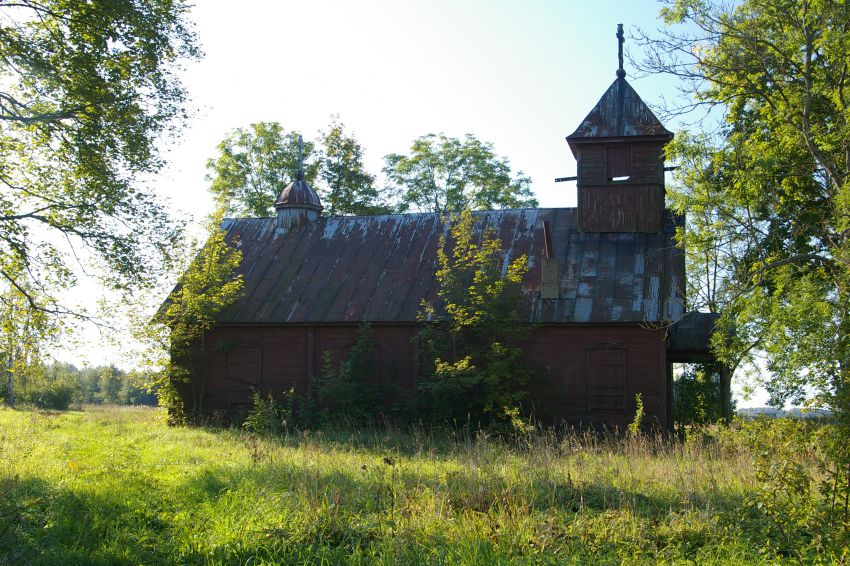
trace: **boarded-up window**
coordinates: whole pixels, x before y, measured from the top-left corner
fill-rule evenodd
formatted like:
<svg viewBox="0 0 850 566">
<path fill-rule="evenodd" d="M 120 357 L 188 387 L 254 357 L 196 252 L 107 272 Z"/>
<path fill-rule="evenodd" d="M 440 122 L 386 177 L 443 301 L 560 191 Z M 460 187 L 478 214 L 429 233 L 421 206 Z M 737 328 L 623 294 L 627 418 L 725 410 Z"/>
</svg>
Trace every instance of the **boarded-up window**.
<svg viewBox="0 0 850 566">
<path fill-rule="evenodd" d="M 559 299 L 560 286 L 559 284 L 560 272 L 558 262 L 555 258 L 552 240 L 551 227 L 548 221 L 543 221 L 544 256 L 542 257 L 541 276 L 541 299 Z"/>
<path fill-rule="evenodd" d="M 587 358 L 588 400 L 591 409 L 606 409 L 621 410 L 625 409 L 626 387 L 626 351 L 622 349 L 595 349 L 587 351 Z"/>
<path fill-rule="evenodd" d="M 632 173 L 632 161 L 631 148 L 628 146 L 615 146 L 606 148 L 606 159 L 607 179 L 614 182 L 628 180 Z"/>
<path fill-rule="evenodd" d="M 541 290 L 541 299 L 558 299 L 560 290 L 560 272 L 558 263 L 556 259 L 543 256 L 541 269 L 542 273 Z"/>
<path fill-rule="evenodd" d="M 227 353 L 227 380 L 229 396 L 229 401 L 231 405 L 251 404 L 254 390 L 259 392 L 261 383 L 261 350 L 257 348 L 233 350 Z"/>
</svg>

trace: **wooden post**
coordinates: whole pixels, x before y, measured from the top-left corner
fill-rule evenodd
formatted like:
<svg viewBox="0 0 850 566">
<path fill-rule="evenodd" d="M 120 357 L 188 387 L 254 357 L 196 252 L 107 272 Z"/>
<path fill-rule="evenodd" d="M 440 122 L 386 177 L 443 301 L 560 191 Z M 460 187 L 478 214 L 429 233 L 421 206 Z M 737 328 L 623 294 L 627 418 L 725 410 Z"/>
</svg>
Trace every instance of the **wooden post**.
<svg viewBox="0 0 850 566">
<path fill-rule="evenodd" d="M 731 390 L 731 375 L 730 368 L 725 364 L 721 363 L 719 368 L 720 380 L 720 398 L 722 417 L 723 421 L 727 424 L 731 423 L 732 417 Z"/>
<path fill-rule="evenodd" d="M 669 361 L 665 361 L 666 365 L 666 369 L 665 386 L 667 399 L 666 404 L 667 417 L 666 422 L 666 430 L 668 433 L 672 433 L 674 429 L 673 406 L 673 363 Z"/>
<path fill-rule="evenodd" d="M 315 360 L 314 327 L 309 325 L 306 329 L 306 385 L 305 390 L 309 390 L 315 376 Z"/>
</svg>

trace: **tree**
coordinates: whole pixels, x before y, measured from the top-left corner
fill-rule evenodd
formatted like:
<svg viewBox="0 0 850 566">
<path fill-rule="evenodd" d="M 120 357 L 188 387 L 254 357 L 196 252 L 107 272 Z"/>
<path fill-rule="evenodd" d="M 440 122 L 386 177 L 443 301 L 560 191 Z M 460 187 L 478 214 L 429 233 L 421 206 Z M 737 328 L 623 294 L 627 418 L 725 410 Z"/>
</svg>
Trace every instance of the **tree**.
<svg viewBox="0 0 850 566">
<path fill-rule="evenodd" d="M 219 156 L 207 162 L 208 175 L 207 180 L 211 182 L 210 189 L 227 215 L 240 217 L 244 216 L 265 217 L 274 216 L 274 204 L 284 187 L 292 182 L 297 171 L 299 154 L 298 145 L 299 134 L 295 132 L 286 132 L 278 122 L 260 122 L 232 131 L 218 146 Z M 305 179 L 311 184 L 315 182 L 320 163 L 316 160 L 305 167 Z M 306 162 L 314 154 L 314 144 L 308 140 L 303 142 L 303 156 Z"/>
<path fill-rule="evenodd" d="M 243 291 L 243 279 L 238 270 L 243 254 L 227 241 L 225 230 L 221 228 L 224 210 L 218 210 L 208 219 L 207 226 L 209 236 L 179 280 L 177 285 L 152 321 L 143 338 L 153 343 L 155 352 L 162 357 L 151 362 L 162 369 L 159 373 L 150 375 L 149 388 L 156 390 L 161 403 L 168 408 L 173 420 L 182 420 L 185 409 L 196 416 L 203 411 L 205 379 L 202 364 L 206 351 L 205 334 L 215 326 L 217 316 L 240 297 Z M 185 408 L 180 391 L 181 387 L 191 392 L 191 406 Z"/>
<path fill-rule="evenodd" d="M 75 284 L 77 270 L 93 273 L 109 288 L 126 292 L 150 280 L 180 232 L 181 224 L 168 216 L 159 196 L 138 180 L 159 170 L 163 163 L 158 152 L 158 139 L 176 129 L 185 117 L 185 92 L 177 77 L 181 59 L 199 57 L 194 34 L 186 20 L 188 5 L 180 0 L 122 0 L 111 2 L 78 2 L 70 0 L 0 0 L 0 50 L 2 86 L 0 94 L 0 278 L 24 296 L 30 307 L 57 315 L 74 314 L 57 299 L 60 290 Z"/>
<path fill-rule="evenodd" d="M 746 0 L 735 5 L 705 0 L 679 0 L 668 2 L 661 15 L 669 25 L 686 24 L 683 31 L 671 26 L 657 39 L 639 33 L 639 40 L 649 51 L 642 68 L 680 76 L 691 101 L 678 110 L 706 109 L 722 117 L 719 130 L 676 137 L 667 154 L 681 162 L 680 185 L 672 199 L 677 210 L 689 213 L 684 241 L 692 255 L 706 254 L 719 283 L 711 297 L 722 310 L 721 327 L 726 331 L 715 336 L 714 348 L 726 361 L 734 363 L 751 352 L 764 352 L 770 376 L 765 383 L 775 405 L 789 399 L 799 402 L 813 397 L 850 417 L 850 127 L 847 120 L 850 115 L 850 5 L 844 2 L 793 0 Z"/>
<path fill-rule="evenodd" d="M 517 343 L 528 332 L 528 323 L 519 316 L 522 279 L 527 270 L 527 257 L 523 255 L 512 260 L 503 272 L 504 256 L 500 241 L 491 230 L 483 231 L 479 242 L 475 234 L 473 214 L 467 209 L 451 218 L 450 239 L 441 236 L 436 275 L 439 285 L 437 305 L 423 303 L 420 316 L 423 325 L 419 334 L 425 359 L 428 363 L 421 388 L 429 401 L 429 409 L 436 418 L 501 420 L 514 418 L 527 394 L 527 387 L 532 375 Z"/>
<path fill-rule="evenodd" d="M 320 135 L 322 154 L 320 162 L 319 176 L 323 182 L 318 188 L 320 198 L 327 214 L 331 216 L 340 215 L 368 215 L 388 213 L 391 209 L 382 201 L 379 193 L 375 186 L 375 177 L 367 172 L 363 164 L 362 147 L 353 136 L 346 136 L 343 125 L 337 118 L 333 118 L 327 130 Z"/>
<path fill-rule="evenodd" d="M 443 135 L 428 134 L 414 140 L 409 155 L 392 154 L 385 156 L 384 172 L 397 193 L 400 201 L 399 209 L 404 212 L 412 209 L 425 212 L 459 212 L 464 209 L 482 210 L 504 207 L 533 207 L 538 205 L 531 192 L 530 179 L 520 172 L 514 178 L 507 159 L 498 157 L 494 154 L 492 144 L 482 142 L 469 133 L 463 141 Z"/>
<path fill-rule="evenodd" d="M 98 394 L 97 398 L 100 402 L 108 404 L 120 404 L 125 400 L 121 398 L 122 382 L 123 373 L 113 365 L 98 367 L 97 374 Z"/>
<path fill-rule="evenodd" d="M 35 291 L 27 286 L 21 290 L 7 283 L 7 287 L 0 297 L 0 367 L 2 371 L 0 378 L 0 390 L 5 392 L 4 396 L 8 405 L 14 408 L 16 397 L 21 397 L 21 391 L 26 385 L 25 381 L 41 364 L 41 349 L 56 333 L 57 327 L 48 313 L 39 308 L 34 308 L 31 298 L 41 304 Z"/>
</svg>

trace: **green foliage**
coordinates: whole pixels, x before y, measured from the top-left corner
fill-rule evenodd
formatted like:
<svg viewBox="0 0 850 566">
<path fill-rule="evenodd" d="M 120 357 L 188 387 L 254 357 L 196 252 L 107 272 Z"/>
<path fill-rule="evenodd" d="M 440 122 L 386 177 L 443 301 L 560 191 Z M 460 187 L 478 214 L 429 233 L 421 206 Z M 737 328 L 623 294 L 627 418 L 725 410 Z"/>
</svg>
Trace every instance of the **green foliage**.
<svg viewBox="0 0 850 566">
<path fill-rule="evenodd" d="M 69 0 L 28 0 L 4 4 L 0 25 L 0 53 L 3 90 L 0 100 L 0 279 L 26 296 L 30 306 L 57 316 L 70 314 L 60 299 L 62 290 L 75 285 L 80 257 L 86 269 L 110 289 L 126 292 L 151 282 L 165 265 L 182 223 L 169 217 L 160 196 L 138 179 L 158 171 L 163 163 L 158 154 L 159 141 L 183 122 L 185 93 L 178 78 L 181 60 L 199 56 L 194 35 L 186 18 L 189 6 L 179 0 L 124 0 L 120 2 L 80 2 Z"/>
<path fill-rule="evenodd" d="M 281 435 L 287 432 L 288 428 L 293 423 L 295 391 L 293 387 L 283 393 L 280 401 L 276 400 L 270 391 L 266 400 L 258 392 L 254 390 L 252 407 L 245 419 L 242 426 L 247 430 L 257 434 L 270 436 Z"/>
<path fill-rule="evenodd" d="M 366 171 L 363 162 L 363 149 L 356 139 L 345 132 L 344 125 L 335 116 L 316 142 L 305 141 L 306 179 L 316 190 L 328 215 L 359 215 L 384 214 L 394 211 L 459 211 L 464 208 L 483 209 L 536 206 L 530 187 L 530 180 L 520 173 L 514 178 L 508 161 L 495 155 L 491 146 L 468 134 L 464 140 L 431 135 L 421 137 L 413 142 L 410 156 L 392 154 L 385 157 L 384 171 L 391 186 L 388 190 L 398 201 L 391 204 L 375 184 L 375 177 Z M 297 132 L 286 132 L 277 122 L 261 122 L 233 131 L 218 147 L 219 155 L 207 163 L 211 191 L 228 215 L 266 217 L 274 214 L 273 204 L 281 191 L 291 180 L 297 168 Z"/>
<path fill-rule="evenodd" d="M 228 215 L 266 217 L 274 215 L 273 205 L 283 188 L 293 181 L 298 163 L 298 132 L 286 132 L 278 122 L 261 122 L 233 131 L 218 145 L 219 155 L 207 162 L 210 190 Z M 317 141 L 304 140 L 305 180 L 315 188 L 328 215 L 363 215 L 387 213 L 391 209 L 383 201 L 375 185 L 375 178 L 364 169 L 362 147 L 353 136 L 345 134 L 344 126 L 337 118 L 333 118 L 326 132 L 321 132 Z"/>
<path fill-rule="evenodd" d="M 79 369 L 69 364 L 54 363 L 46 366 L 40 359 L 32 364 L 18 370 L 15 381 L 15 396 L 18 403 L 29 404 L 41 408 L 59 410 L 67 410 L 72 403 L 83 404 L 148 405 L 157 405 L 157 396 L 153 393 L 148 392 L 144 384 L 145 379 L 137 372 L 125 372 L 113 366 L 86 367 Z M 7 385 L 0 382 L 0 398 L 8 395 Z"/>
<path fill-rule="evenodd" d="M 155 393 L 148 392 L 145 385 L 146 377 L 137 371 L 127 372 L 112 365 L 77 368 L 73 365 L 55 363 L 45 367 L 45 373 L 48 379 L 63 379 L 75 383 L 75 391 L 74 401 L 83 404 L 147 405 L 157 405 L 157 398 Z"/>
<path fill-rule="evenodd" d="M 47 380 L 45 379 L 32 383 L 26 391 L 26 395 L 22 397 L 22 401 L 31 403 L 36 407 L 43 409 L 62 410 L 67 410 L 70 406 L 75 397 L 76 391 L 75 383 L 69 380 L 61 379 Z"/>
<path fill-rule="evenodd" d="M 149 374 L 148 389 L 156 390 L 161 403 L 169 409 L 175 421 L 184 419 L 184 410 L 196 417 L 203 410 L 206 376 L 203 372 L 203 364 L 196 363 L 206 354 L 205 333 L 215 326 L 217 316 L 243 294 L 243 279 L 238 270 L 243 254 L 227 241 L 222 222 L 223 211 L 219 210 L 207 221 L 208 239 L 180 278 L 178 284 L 152 321 L 144 328 L 145 338 L 150 341 L 159 357 L 152 363 L 159 367 L 159 372 Z M 191 406 L 184 407 L 184 396 L 178 391 L 181 387 L 190 391 Z"/>
<path fill-rule="evenodd" d="M 240 217 L 244 216 L 265 217 L 274 215 L 274 204 L 284 187 L 293 181 L 298 166 L 298 132 L 286 132 L 278 122 L 260 122 L 251 124 L 246 128 L 239 128 L 230 133 L 218 146 L 219 156 L 207 161 L 208 179 L 211 183 L 210 190 L 217 200 L 225 215 Z M 315 160 L 305 166 L 305 179 L 312 184 L 315 180 L 319 171 L 319 162 Z M 303 144 L 303 155 L 306 163 L 314 153 L 315 144 L 305 140 Z"/>
<path fill-rule="evenodd" d="M 746 534 L 761 546 L 761 552 L 769 557 L 775 555 L 792 557 L 801 563 L 831 564 L 846 560 L 850 542 L 850 518 L 846 505 L 850 490 L 846 437 L 841 440 L 843 460 L 831 452 L 835 438 L 842 436 L 840 427 L 789 419 L 762 419 L 746 424 L 739 433 L 744 445 L 753 455 L 755 488 L 733 520 L 736 528 L 744 527 Z"/>
<path fill-rule="evenodd" d="M 850 402 L 840 398 L 850 382 L 850 180 L 850 126 L 846 120 L 850 99 L 848 15 L 845 3 L 754 0 L 732 3 L 701 0 L 675 0 L 662 13 L 669 24 L 686 24 L 669 28 L 662 37 L 649 39 L 646 70 L 667 72 L 683 79 L 693 108 L 711 109 L 722 125 L 704 134 L 681 134 L 668 148 L 668 155 L 680 162 L 679 187 L 671 193 L 676 210 L 688 213 L 688 224 L 680 236 L 701 279 L 695 285 L 703 306 L 723 313 L 713 348 L 732 366 L 747 360 L 751 352 L 764 352 L 769 376 L 765 381 L 773 404 L 800 403 L 813 397 L 841 412 Z"/>
<path fill-rule="evenodd" d="M 676 423 L 685 425 L 694 424 L 702 425 L 719 422 L 723 416 L 720 398 L 720 374 L 715 364 L 690 364 L 681 374 L 674 376 L 673 387 L 673 419 Z"/>
<path fill-rule="evenodd" d="M 409 155 L 392 154 L 385 156 L 384 172 L 399 198 L 399 208 L 402 213 L 411 210 L 423 212 L 459 212 L 465 209 L 483 210 L 501 208 L 535 207 L 538 203 L 531 192 L 530 179 L 520 172 L 513 178 L 508 160 L 495 155 L 491 144 L 482 142 L 469 133 L 463 141 L 456 138 L 449 138 L 442 134 L 438 135 L 429 134 L 414 140 Z"/>
<path fill-rule="evenodd" d="M 340 364 L 335 364 L 331 352 L 324 352 L 323 365 L 319 376 L 313 378 L 313 391 L 316 402 L 314 417 L 322 424 L 337 422 L 359 423 L 372 422 L 380 415 L 381 405 L 380 393 L 375 384 L 376 363 L 374 346 L 369 325 L 364 323 L 358 330 L 355 342 L 345 359 Z M 304 417 L 310 418 L 311 414 Z"/>
<path fill-rule="evenodd" d="M 383 200 L 375 185 L 375 177 L 366 171 L 363 162 L 363 149 L 354 137 L 345 134 L 344 125 L 335 117 L 328 126 L 328 130 L 320 135 L 321 157 L 319 164 L 319 178 L 324 182 L 316 188 L 328 216 L 349 215 L 369 215 L 390 213 L 391 209 Z"/>
<path fill-rule="evenodd" d="M 79 385 L 70 373 L 64 372 L 59 373 L 49 372 L 39 361 L 36 364 L 29 366 L 25 372 L 20 372 L 17 376 L 15 387 L 15 393 L 17 401 L 24 404 L 29 404 L 42 409 L 67 410 L 73 401 L 79 397 Z"/>
<path fill-rule="evenodd" d="M 522 350 L 515 344 L 528 333 L 528 322 L 521 319 L 518 311 L 522 279 L 527 269 L 527 256 L 520 256 L 509 263 L 503 272 L 504 257 L 500 242 L 491 231 L 485 231 L 477 243 L 473 214 L 466 209 L 458 216 L 453 217 L 449 240 L 441 238 L 436 276 L 439 285 L 437 305 L 423 304 L 420 314 L 422 325 L 419 335 L 426 367 L 420 388 L 425 395 L 426 410 L 436 419 L 477 420 L 506 419 L 525 399 L 532 374 L 522 356 Z"/>
<path fill-rule="evenodd" d="M 841 525 L 808 517 L 801 523 L 784 522 L 788 538 L 769 525 L 771 515 L 782 521 L 784 516 L 743 502 L 758 498 L 773 501 L 772 493 L 762 491 L 752 462 L 788 434 L 783 455 L 812 477 L 807 494 L 817 510 L 831 501 L 817 489 L 823 479 L 813 445 L 830 426 L 775 421 L 738 423 L 730 427 L 706 427 L 684 443 L 649 434 L 634 438 L 569 430 L 533 432 L 501 439 L 482 431 L 346 427 L 288 434 L 285 438 L 269 438 L 239 429 L 166 427 L 159 409 L 113 408 L 61 413 L 0 410 L 0 561 L 15 564 L 131 563 L 136 564 L 574 564 L 841 564 L 846 558 L 846 532 Z M 778 505 L 791 497 L 803 507 L 787 510 L 787 517 L 799 518 L 808 505 L 804 496 L 777 490 Z"/>
<path fill-rule="evenodd" d="M 58 329 L 55 319 L 30 298 L 38 293 L 30 287 L 19 288 L 10 284 L 0 296 L 0 369 L 0 392 L 8 404 L 14 405 L 15 398 L 20 395 L 19 390 L 29 375 L 40 371 L 42 360 L 42 350 L 55 336 Z"/>
<path fill-rule="evenodd" d="M 640 435 L 645 415 L 645 410 L 641 394 L 637 393 L 634 398 L 635 402 L 635 412 L 632 421 L 628 426 L 628 435 L 634 438 Z"/>
</svg>

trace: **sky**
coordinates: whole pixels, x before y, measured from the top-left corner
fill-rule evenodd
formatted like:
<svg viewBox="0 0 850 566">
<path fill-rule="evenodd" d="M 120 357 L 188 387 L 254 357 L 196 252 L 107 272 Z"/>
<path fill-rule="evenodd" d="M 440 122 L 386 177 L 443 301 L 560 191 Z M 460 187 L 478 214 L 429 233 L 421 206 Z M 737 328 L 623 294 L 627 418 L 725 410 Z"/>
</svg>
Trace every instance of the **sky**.
<svg viewBox="0 0 850 566">
<path fill-rule="evenodd" d="M 171 167 L 163 173 L 162 188 L 178 207 L 199 218 L 211 210 L 204 166 L 228 131 L 259 121 L 276 121 L 311 138 L 336 114 L 364 147 L 368 169 L 379 174 L 385 154 L 406 152 L 414 138 L 431 132 L 456 137 L 469 133 L 494 145 L 496 153 L 509 158 L 513 168 L 529 174 L 541 206 L 575 206 L 575 183 L 554 184 L 554 178 L 575 174 L 575 163 L 563 137 L 571 133 L 614 79 L 617 66 L 616 23 L 655 29 L 658 5 L 652 1 L 611 2 L 454 0 L 418 1 L 381 1 L 241 2 L 239 11 L 221 0 L 204 0 L 192 12 L 206 56 L 199 63 L 190 65 L 185 74 L 196 114 L 178 147 L 170 155 Z M 631 80 L 648 103 L 659 97 L 661 79 Z"/>
<path fill-rule="evenodd" d="M 613 81 L 617 67 L 616 24 L 625 24 L 626 51 L 640 57 L 639 48 L 628 40 L 634 28 L 657 29 L 659 4 L 653 1 L 495 0 L 312 0 L 308 2 L 241 0 L 236 10 L 232 1 L 202 0 L 191 11 L 205 57 L 187 64 L 182 76 L 190 95 L 193 116 L 180 136 L 165 153 L 169 164 L 154 182 L 164 199 L 169 199 L 176 214 L 188 215 L 196 227 L 212 209 L 204 164 L 216 155 L 216 146 L 231 130 L 260 121 L 275 121 L 312 139 L 335 113 L 364 147 L 366 168 L 378 175 L 386 153 L 405 153 L 414 139 L 431 132 L 460 138 L 468 132 L 493 145 L 496 153 L 509 159 L 513 169 L 531 177 L 533 189 L 542 207 L 575 207 L 575 183 L 555 183 L 554 178 L 574 175 L 577 167 L 564 138 L 573 131 Z M 127 347 L 106 346 L 101 335 L 89 329 L 63 358 L 76 363 L 122 362 Z M 658 103 L 662 95 L 670 96 L 676 84 L 663 77 L 636 78 L 626 63 L 628 79 L 648 105 Z"/>
</svg>

